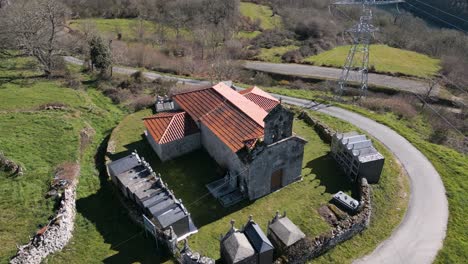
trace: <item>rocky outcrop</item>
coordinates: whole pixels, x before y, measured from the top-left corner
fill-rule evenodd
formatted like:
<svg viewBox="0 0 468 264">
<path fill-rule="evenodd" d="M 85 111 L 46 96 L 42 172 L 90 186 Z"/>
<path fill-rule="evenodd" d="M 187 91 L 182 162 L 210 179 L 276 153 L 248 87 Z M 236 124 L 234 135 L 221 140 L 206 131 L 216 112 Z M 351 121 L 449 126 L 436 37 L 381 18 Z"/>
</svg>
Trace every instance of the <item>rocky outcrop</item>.
<svg viewBox="0 0 468 264">
<path fill-rule="evenodd" d="M 76 213 L 75 206 L 75 201 L 77 182 L 76 176 L 66 185 L 61 195 L 60 206 L 52 220 L 44 227 L 38 231 L 28 244 L 22 246 L 18 246 L 18 252 L 10 261 L 11 264 L 32 264 L 39 263 L 50 254 L 54 253 L 63 249 L 71 238 L 74 226 L 74 221 Z"/>
<path fill-rule="evenodd" d="M 9 159 L 1 152 L 0 153 L 0 170 L 3 170 L 8 173 L 11 173 L 18 176 L 22 176 L 24 172 L 24 168 L 20 165 Z"/>
</svg>

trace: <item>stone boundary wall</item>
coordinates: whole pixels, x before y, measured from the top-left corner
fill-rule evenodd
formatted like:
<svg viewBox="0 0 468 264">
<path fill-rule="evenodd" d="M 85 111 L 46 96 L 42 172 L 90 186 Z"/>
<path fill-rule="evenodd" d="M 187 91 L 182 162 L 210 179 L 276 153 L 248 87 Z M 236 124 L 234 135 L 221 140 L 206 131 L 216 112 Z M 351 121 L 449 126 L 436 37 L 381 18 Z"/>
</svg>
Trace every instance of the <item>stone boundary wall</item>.
<svg viewBox="0 0 468 264">
<path fill-rule="evenodd" d="M 74 222 L 76 213 L 75 204 L 77 180 L 75 179 L 65 188 L 60 202 L 60 206 L 54 217 L 45 228 L 40 230 L 38 233 L 45 230 L 40 237 L 36 236 L 30 240 L 28 244 L 22 246 L 18 246 L 18 251 L 15 256 L 11 257 L 10 264 L 21 264 L 25 263 L 30 264 L 38 264 L 50 254 L 57 252 L 63 249 L 71 238 L 74 227 Z"/>
<path fill-rule="evenodd" d="M 359 213 L 346 219 L 342 220 L 330 231 L 322 234 L 311 239 L 306 237 L 287 249 L 281 259 L 280 259 L 274 263 L 305 263 L 323 254 L 337 245 L 347 240 L 360 233 L 369 226 L 372 211 L 371 204 L 371 188 L 364 177 L 361 181 L 360 188 L 361 195 L 360 202 L 361 204 Z"/>
<path fill-rule="evenodd" d="M 333 136 L 336 132 L 325 124 L 313 118 L 304 111 L 302 111 L 299 115 L 299 119 L 303 120 L 305 123 L 313 127 L 316 132 L 318 133 L 322 140 L 324 140 L 326 143 L 331 144 L 332 138 Z"/>
</svg>

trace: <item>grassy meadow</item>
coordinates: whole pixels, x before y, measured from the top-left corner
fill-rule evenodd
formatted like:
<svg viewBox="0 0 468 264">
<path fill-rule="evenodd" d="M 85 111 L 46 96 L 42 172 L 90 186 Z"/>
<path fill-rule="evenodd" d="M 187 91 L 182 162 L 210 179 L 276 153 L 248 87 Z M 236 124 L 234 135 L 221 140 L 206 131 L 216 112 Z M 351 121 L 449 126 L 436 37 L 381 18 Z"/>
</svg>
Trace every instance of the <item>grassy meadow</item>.
<svg viewBox="0 0 468 264">
<path fill-rule="evenodd" d="M 425 78 L 434 76 L 441 68 L 439 60 L 431 58 L 425 55 L 410 51 L 394 48 L 384 45 L 371 45 L 370 50 L 369 67 L 374 69 L 374 72 L 396 74 L 400 74 Z M 340 46 L 328 51 L 304 59 L 304 62 L 319 66 L 325 66 L 342 68 L 351 46 Z M 362 58 L 356 58 L 354 66 L 359 66 L 362 62 Z"/>
<path fill-rule="evenodd" d="M 273 16 L 272 17 L 273 13 L 270 7 L 268 6 L 247 2 L 240 2 L 240 12 L 243 16 L 248 17 L 254 21 L 259 19 L 260 23 L 260 27 L 264 30 L 272 29 L 279 28 L 283 27 L 281 17 L 277 15 Z"/>
<path fill-rule="evenodd" d="M 260 51 L 259 55 L 256 56 L 256 59 L 262 61 L 276 63 L 281 63 L 282 61 L 282 56 L 287 52 L 295 50 L 299 48 L 298 46 L 292 45 L 288 45 L 290 46 L 273 47 L 268 49 L 266 48 L 261 48 Z"/>
<path fill-rule="evenodd" d="M 23 176 L 15 176 L 0 172 L 0 257 L 0 263 L 7 263 L 9 258 L 16 252 L 16 245 L 25 243 L 53 213 L 54 202 L 44 198 L 56 166 L 63 162 L 74 161 L 80 162 L 81 171 L 77 193 L 77 213 L 75 224 L 74 236 L 67 247 L 61 252 L 46 259 L 44 263 L 136 263 L 161 263 L 167 258 L 154 251 L 153 242 L 145 237 L 139 228 L 131 222 L 126 212 L 122 207 L 105 175 L 100 174 L 102 168 L 96 155 L 106 138 L 125 114 L 124 110 L 114 104 L 99 91 L 95 87 L 94 79 L 85 75 L 81 76 L 83 84 L 81 89 L 75 90 L 66 87 L 61 79 L 49 80 L 43 79 L 33 59 L 21 57 L 7 59 L 0 57 L 0 149 L 7 157 L 24 166 L 26 170 Z M 96 132 L 94 140 L 81 154 L 79 150 L 79 131 L 90 125 Z M 49 103 L 60 103 L 66 105 L 66 110 L 40 110 L 38 106 Z M 71 67 L 78 74 L 77 67 Z"/>
<path fill-rule="evenodd" d="M 149 110 L 144 110 L 126 117 L 114 131 L 108 143 L 113 149 L 113 154 L 108 155 L 113 160 L 125 155 L 135 149 L 149 160 L 155 170 L 160 173 L 177 197 L 182 198 L 191 214 L 195 223 L 199 228 L 199 233 L 188 239 L 193 249 L 214 258 L 219 258 L 219 236 L 229 229 L 231 219 L 235 219 L 239 227 L 247 220 L 248 215 L 253 214 L 256 221 L 265 231 L 267 222 L 274 214 L 276 210 L 286 210 L 289 216 L 307 235 L 312 237 L 330 229 L 324 220 L 317 214 L 317 209 L 331 199 L 332 194 L 340 190 L 352 192 L 352 186 L 346 181 L 345 177 L 328 154 L 330 147 L 320 139 L 313 129 L 300 120 L 295 120 L 294 131 L 309 141 L 306 146 L 303 167 L 303 181 L 287 186 L 281 190 L 253 202 L 246 201 L 229 209 L 222 208 L 211 195 L 207 195 L 206 184 L 220 177 L 217 173 L 217 166 L 204 151 L 200 150 L 165 163 L 161 163 L 142 135 L 144 129 L 142 118 L 153 113 Z M 342 245 L 317 260 L 321 263 L 337 262 L 345 263 L 372 250 L 378 242 L 386 238 L 401 220 L 406 208 L 408 185 L 400 167 L 384 147 L 377 143 L 378 148 L 387 158 L 381 182 L 375 189 L 373 199 L 376 209 L 371 227 L 361 235 Z M 317 116 L 337 129 L 344 130 L 356 129 L 348 124 L 325 116 Z"/>
</svg>

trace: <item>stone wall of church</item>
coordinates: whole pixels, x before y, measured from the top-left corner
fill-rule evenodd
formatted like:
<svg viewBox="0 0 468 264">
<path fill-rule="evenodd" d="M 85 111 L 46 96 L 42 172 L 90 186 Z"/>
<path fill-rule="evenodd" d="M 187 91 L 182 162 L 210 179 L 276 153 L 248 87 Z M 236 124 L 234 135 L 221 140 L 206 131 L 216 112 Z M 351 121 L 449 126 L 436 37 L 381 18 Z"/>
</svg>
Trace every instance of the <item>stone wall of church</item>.
<svg viewBox="0 0 468 264">
<path fill-rule="evenodd" d="M 262 151 L 254 156 L 249 168 L 248 187 L 250 200 L 255 199 L 271 193 L 271 182 L 272 174 L 279 170 L 282 170 L 282 176 L 281 187 L 284 187 L 296 181 L 301 179 L 302 166 L 304 150 L 304 146 L 306 141 L 300 138 L 293 136 L 266 146 Z"/>
<path fill-rule="evenodd" d="M 145 135 L 147 139 L 151 146 L 158 156 L 162 161 L 166 161 L 183 155 L 193 151 L 201 147 L 201 137 L 200 133 L 196 133 L 185 137 L 182 139 L 165 144 L 158 144 L 146 130 Z"/>
<path fill-rule="evenodd" d="M 246 167 L 241 161 L 236 153 L 235 153 L 225 144 L 207 127 L 201 122 L 200 128 L 201 132 L 201 142 L 203 146 L 209 154 L 218 164 L 220 166 L 232 172 L 236 175 L 240 174 L 240 176 L 237 176 L 238 181 L 242 181 L 246 175 Z"/>
</svg>

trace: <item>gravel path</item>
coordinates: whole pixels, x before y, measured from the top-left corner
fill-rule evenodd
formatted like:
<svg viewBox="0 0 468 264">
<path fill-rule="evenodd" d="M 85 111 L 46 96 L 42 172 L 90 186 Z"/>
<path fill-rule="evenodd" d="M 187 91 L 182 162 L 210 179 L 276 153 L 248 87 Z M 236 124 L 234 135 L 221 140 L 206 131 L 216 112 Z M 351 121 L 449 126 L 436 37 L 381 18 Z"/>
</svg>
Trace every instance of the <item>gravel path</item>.
<svg viewBox="0 0 468 264">
<path fill-rule="evenodd" d="M 338 80 L 341 74 L 341 69 L 334 68 L 295 64 L 274 63 L 258 62 L 248 61 L 244 63 L 244 68 L 252 70 L 285 75 L 306 77 L 322 79 Z M 421 94 L 427 94 L 428 83 L 420 80 L 415 80 L 404 78 L 389 76 L 381 74 L 369 73 L 368 76 L 368 81 L 370 86 L 374 86 L 390 88 L 396 90 Z M 440 90 L 440 86 L 436 86 L 431 93 L 433 95 L 438 95 Z"/>
<path fill-rule="evenodd" d="M 442 246 L 446 232 L 448 217 L 448 204 L 443 183 L 438 173 L 428 159 L 408 141 L 391 129 L 368 118 L 344 109 L 318 104 L 308 100 L 276 95 L 272 95 L 280 99 L 285 103 L 313 109 L 349 122 L 370 134 L 390 149 L 403 165 L 410 179 L 411 189 L 409 205 L 405 216 L 402 222 L 388 239 L 384 241 L 370 254 L 354 262 L 359 264 L 392 263 L 415 263 L 419 264 L 432 263 L 438 251 Z M 168 78 L 192 84 L 209 84 L 209 82 L 161 75 L 154 73 L 144 73 L 147 78 Z M 137 70 L 119 67 L 114 67 L 114 72 L 125 74 L 131 74 Z M 76 64 L 82 64 L 82 61 L 72 57 L 65 57 L 66 61 Z M 404 83 L 415 82 L 399 78 L 396 78 Z M 296 65 L 307 69 L 313 66 Z M 335 69 L 317 67 L 321 69 L 331 70 Z M 395 78 L 386 76 L 385 78 Z"/>
</svg>

